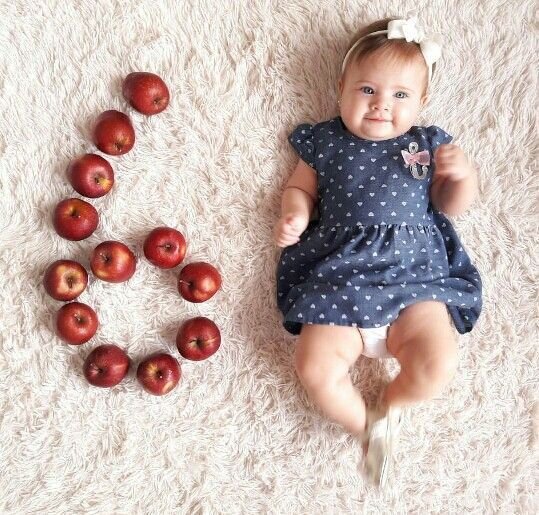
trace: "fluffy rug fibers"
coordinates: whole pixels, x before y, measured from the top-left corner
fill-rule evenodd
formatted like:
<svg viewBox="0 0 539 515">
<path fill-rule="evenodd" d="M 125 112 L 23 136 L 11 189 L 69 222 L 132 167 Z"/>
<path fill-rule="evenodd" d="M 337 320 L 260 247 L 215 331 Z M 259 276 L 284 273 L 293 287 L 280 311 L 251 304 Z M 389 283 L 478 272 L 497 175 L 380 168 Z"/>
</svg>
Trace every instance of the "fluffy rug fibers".
<svg viewBox="0 0 539 515">
<path fill-rule="evenodd" d="M 0 512 L 14 514 L 118 514 L 175 513 L 190 514 L 534 513 L 538 511 L 537 304 L 538 202 L 536 105 L 538 44 L 534 29 L 535 5 L 531 0 L 424 1 L 270 0 L 112 1 L 0 0 L 0 367 L 2 383 L 0 391 Z M 353 34 L 364 24 L 386 16 L 404 16 L 413 7 L 431 31 L 443 33 L 445 49 L 434 79 L 432 100 L 418 122 L 443 126 L 480 166 L 480 200 L 453 222 L 484 280 L 484 310 L 473 333 L 459 337 L 459 366 L 455 377 L 442 396 L 406 412 L 390 488 L 382 493 L 363 481 L 361 443 L 322 416 L 307 397 L 294 372 L 294 338 L 283 329 L 275 298 L 275 271 L 280 252 L 271 233 L 279 216 L 282 188 L 298 159 L 286 137 L 298 123 L 323 121 L 337 115 L 336 88 L 341 57 Z M 109 159 L 117 178 L 110 194 L 91 201 L 101 217 L 93 236 L 76 243 L 59 238 L 50 217 L 58 201 L 76 195 L 65 177 L 66 166 L 76 155 L 95 151 L 90 132 L 97 115 L 112 108 L 130 115 L 138 138 L 132 151 Z M 83 346 L 66 345 L 54 333 L 54 314 L 62 304 L 47 295 L 42 285 L 44 269 L 55 259 L 75 259 L 88 269 L 91 250 L 103 240 L 122 240 L 138 257 L 136 274 L 126 283 L 108 284 L 93 277 L 79 300 L 95 308 L 101 324 L 95 337 Z M 133 110 L 121 96 L 122 79 L 131 71 L 151 71 L 165 78 L 172 100 L 165 112 L 149 118 Z M 113 389 L 90 387 L 81 366 L 93 347 L 112 342 L 126 350 L 133 363 L 127 377 Z M 174 345 L 180 323 L 197 315 L 213 319 L 222 331 L 221 349 L 206 361 L 183 360 Z M 180 360 L 183 374 L 178 387 L 165 397 L 148 395 L 134 377 L 138 361 L 154 351 L 167 351 Z M 172 272 L 155 268 L 143 257 L 142 244 L 149 231 L 160 224 L 178 228 L 189 242 L 185 262 Z M 182 266 L 200 260 L 216 265 L 223 277 L 222 289 L 206 303 L 189 303 L 179 296 L 175 283 Z M 385 363 L 360 357 L 351 377 L 371 402 L 382 378 L 399 370 L 393 359 Z"/>
</svg>

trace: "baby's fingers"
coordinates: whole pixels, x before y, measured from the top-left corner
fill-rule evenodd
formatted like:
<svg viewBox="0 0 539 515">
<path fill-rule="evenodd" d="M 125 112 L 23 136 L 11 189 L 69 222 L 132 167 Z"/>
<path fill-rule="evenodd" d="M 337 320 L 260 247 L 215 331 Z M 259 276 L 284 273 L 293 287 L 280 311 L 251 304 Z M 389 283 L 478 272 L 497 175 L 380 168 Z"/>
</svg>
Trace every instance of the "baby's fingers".
<svg viewBox="0 0 539 515">
<path fill-rule="evenodd" d="M 278 247 L 283 248 L 293 245 L 299 242 L 299 239 L 295 239 L 297 240 L 292 240 L 280 241 L 277 243 Z"/>
<path fill-rule="evenodd" d="M 285 247 L 291 245 L 292 245 L 298 242 L 300 238 L 296 236 L 287 236 L 289 235 L 281 234 L 277 239 L 277 245 L 280 247 Z"/>
<path fill-rule="evenodd" d="M 281 230 L 282 234 L 293 237 L 296 237 L 300 235 L 300 231 L 294 227 L 287 224 L 283 224 L 283 226 Z"/>
</svg>

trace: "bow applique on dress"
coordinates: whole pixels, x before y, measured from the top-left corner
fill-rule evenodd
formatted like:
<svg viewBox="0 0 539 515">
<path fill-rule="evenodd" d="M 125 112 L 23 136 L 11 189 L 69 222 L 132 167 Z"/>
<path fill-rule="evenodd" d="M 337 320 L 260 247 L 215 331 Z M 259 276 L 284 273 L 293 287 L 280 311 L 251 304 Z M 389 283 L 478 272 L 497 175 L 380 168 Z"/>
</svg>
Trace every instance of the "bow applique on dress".
<svg viewBox="0 0 539 515">
<path fill-rule="evenodd" d="M 405 150 L 401 150 L 401 153 L 404 159 L 406 165 L 410 167 L 410 171 L 413 177 L 417 179 L 423 179 L 426 177 L 428 170 L 428 166 L 430 163 L 430 153 L 426 150 L 418 152 L 418 144 L 412 141 L 409 145 L 409 151 Z M 421 165 L 421 172 L 418 171 L 418 165 Z"/>
</svg>

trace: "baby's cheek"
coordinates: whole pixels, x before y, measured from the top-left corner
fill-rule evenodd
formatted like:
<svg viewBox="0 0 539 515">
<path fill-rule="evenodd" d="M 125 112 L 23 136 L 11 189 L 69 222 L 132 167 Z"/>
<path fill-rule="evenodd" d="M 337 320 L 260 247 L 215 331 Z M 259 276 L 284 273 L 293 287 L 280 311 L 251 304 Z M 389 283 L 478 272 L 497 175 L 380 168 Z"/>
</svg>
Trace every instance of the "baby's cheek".
<svg viewBox="0 0 539 515">
<path fill-rule="evenodd" d="M 408 131 L 414 124 L 419 111 L 407 106 L 401 106 L 396 113 L 393 120 L 395 126 L 401 129 L 402 133 Z"/>
</svg>

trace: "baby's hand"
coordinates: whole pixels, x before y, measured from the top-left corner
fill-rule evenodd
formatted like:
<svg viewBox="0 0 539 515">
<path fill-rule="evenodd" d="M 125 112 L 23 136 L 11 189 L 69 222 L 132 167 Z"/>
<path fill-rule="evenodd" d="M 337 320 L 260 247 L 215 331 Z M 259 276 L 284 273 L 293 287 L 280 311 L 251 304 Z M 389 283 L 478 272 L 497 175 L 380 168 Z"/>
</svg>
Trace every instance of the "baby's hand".
<svg viewBox="0 0 539 515">
<path fill-rule="evenodd" d="M 285 247 L 297 243 L 301 234 L 304 232 L 309 223 L 309 218 L 301 214 L 293 213 L 288 213 L 280 218 L 274 230 L 274 236 L 276 244 L 280 247 Z"/>
<path fill-rule="evenodd" d="M 436 150 L 434 156 L 435 165 L 436 167 L 435 176 L 454 181 L 459 181 L 469 176 L 473 170 L 471 164 L 460 147 L 452 144 L 441 144 Z"/>
</svg>

